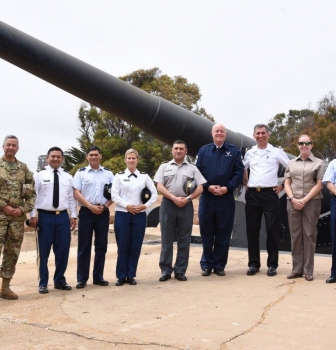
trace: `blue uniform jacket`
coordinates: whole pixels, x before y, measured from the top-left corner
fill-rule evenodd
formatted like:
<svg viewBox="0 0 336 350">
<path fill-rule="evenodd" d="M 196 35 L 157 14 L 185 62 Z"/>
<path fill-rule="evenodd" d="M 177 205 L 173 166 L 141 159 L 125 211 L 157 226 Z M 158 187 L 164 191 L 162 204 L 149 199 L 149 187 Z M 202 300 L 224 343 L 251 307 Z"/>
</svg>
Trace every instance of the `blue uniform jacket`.
<svg viewBox="0 0 336 350">
<path fill-rule="evenodd" d="M 216 145 L 213 143 L 201 147 L 198 154 L 196 165 L 207 181 L 207 182 L 204 186 L 204 190 L 203 194 L 212 194 L 207 190 L 210 185 L 218 185 L 227 187 L 229 193 L 232 193 L 243 181 L 244 166 L 242 162 L 241 152 L 236 146 L 226 143 L 224 143 L 220 149 L 217 149 Z"/>
</svg>

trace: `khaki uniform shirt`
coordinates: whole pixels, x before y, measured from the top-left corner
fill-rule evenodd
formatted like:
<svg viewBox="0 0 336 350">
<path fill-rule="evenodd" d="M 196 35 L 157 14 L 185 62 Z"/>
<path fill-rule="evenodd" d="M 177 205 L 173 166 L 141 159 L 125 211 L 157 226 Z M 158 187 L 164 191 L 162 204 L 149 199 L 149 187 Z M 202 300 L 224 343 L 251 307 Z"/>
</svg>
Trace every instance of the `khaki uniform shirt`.
<svg viewBox="0 0 336 350">
<path fill-rule="evenodd" d="M 324 172 L 324 164 L 322 160 L 314 157 L 312 152 L 309 157 L 305 161 L 299 156 L 291 160 L 290 161 L 286 169 L 285 178 L 289 178 L 292 180 L 291 187 L 293 192 L 293 196 L 298 199 L 305 197 L 316 184 L 316 179 L 322 179 Z M 320 191 L 319 194 L 312 199 L 319 199 L 323 198 L 322 194 Z"/>
<path fill-rule="evenodd" d="M 194 178 L 197 186 L 202 185 L 207 182 L 196 166 L 185 161 L 179 166 L 173 159 L 171 161 L 161 164 L 158 170 L 155 175 L 154 182 L 158 183 L 162 183 L 167 190 L 174 195 L 178 197 L 183 197 L 187 196 L 183 189 L 183 185 L 185 181 Z"/>
</svg>

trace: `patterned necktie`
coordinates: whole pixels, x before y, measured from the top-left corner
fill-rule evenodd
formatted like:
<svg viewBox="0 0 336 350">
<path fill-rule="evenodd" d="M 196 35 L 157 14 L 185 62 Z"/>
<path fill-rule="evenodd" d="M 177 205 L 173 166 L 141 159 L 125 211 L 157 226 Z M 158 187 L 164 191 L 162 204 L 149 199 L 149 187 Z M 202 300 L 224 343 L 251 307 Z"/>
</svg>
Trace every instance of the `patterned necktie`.
<svg viewBox="0 0 336 350">
<path fill-rule="evenodd" d="M 54 173 L 54 180 L 53 197 L 53 206 L 55 209 L 58 208 L 59 204 L 59 179 L 57 170 L 55 168 Z"/>
</svg>

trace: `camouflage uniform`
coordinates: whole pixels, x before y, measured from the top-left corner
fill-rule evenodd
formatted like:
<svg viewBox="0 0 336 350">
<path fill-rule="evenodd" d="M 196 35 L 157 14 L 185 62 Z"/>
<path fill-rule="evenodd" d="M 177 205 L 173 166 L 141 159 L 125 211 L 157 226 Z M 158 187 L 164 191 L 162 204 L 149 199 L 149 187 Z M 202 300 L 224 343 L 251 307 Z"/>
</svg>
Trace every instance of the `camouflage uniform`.
<svg viewBox="0 0 336 350">
<path fill-rule="evenodd" d="M 26 218 L 26 213 L 30 212 L 34 207 L 36 195 L 34 185 L 33 173 L 29 171 L 27 165 L 17 160 L 12 167 L 2 158 L 0 161 L 0 208 L 10 205 L 14 208 L 20 208 L 22 211 L 22 215 L 15 217 L 7 215 L 0 209 L 0 256 L 3 248 L 3 256 L 0 271 L 0 277 L 11 279 L 14 274 L 16 265 L 19 255 L 24 233 L 24 222 Z"/>
</svg>

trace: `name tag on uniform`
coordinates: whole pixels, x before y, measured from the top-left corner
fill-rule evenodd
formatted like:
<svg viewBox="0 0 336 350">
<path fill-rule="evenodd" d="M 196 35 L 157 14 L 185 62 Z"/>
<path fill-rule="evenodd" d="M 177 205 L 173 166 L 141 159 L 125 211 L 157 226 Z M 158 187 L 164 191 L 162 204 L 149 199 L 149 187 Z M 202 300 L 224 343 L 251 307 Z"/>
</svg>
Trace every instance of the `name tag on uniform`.
<svg viewBox="0 0 336 350">
<path fill-rule="evenodd" d="M 127 182 L 131 181 L 129 180 L 131 179 L 125 179 L 122 181 Z"/>
<path fill-rule="evenodd" d="M 48 178 L 47 180 L 43 180 L 43 183 L 49 183 L 50 181 Z"/>
</svg>

